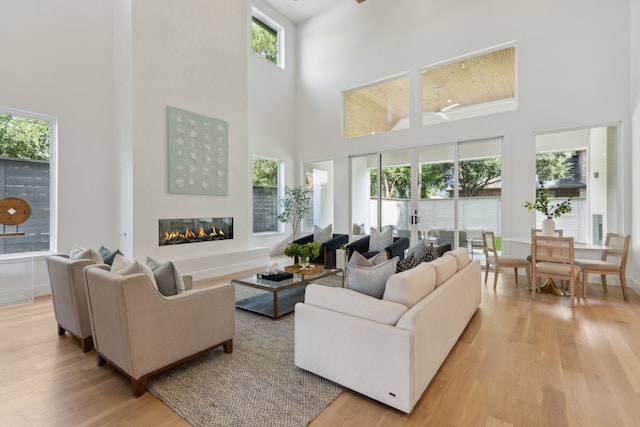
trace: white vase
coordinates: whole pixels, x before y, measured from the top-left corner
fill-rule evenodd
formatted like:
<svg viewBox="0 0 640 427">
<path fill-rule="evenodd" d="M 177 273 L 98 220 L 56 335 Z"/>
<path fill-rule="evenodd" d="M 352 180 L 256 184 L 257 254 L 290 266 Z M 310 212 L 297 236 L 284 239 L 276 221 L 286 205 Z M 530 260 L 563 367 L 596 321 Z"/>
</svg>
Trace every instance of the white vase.
<svg viewBox="0 0 640 427">
<path fill-rule="evenodd" d="M 555 221 L 552 219 L 546 218 L 548 219 L 543 220 L 542 225 L 542 234 L 545 236 L 554 236 L 555 234 Z"/>
</svg>

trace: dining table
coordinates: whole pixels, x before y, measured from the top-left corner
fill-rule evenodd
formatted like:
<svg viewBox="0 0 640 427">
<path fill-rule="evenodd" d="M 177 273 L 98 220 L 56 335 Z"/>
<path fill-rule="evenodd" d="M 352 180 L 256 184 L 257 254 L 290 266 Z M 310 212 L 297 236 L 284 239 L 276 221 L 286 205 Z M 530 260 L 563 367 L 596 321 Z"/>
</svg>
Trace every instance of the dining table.
<svg viewBox="0 0 640 427">
<path fill-rule="evenodd" d="M 601 244 L 595 243 L 575 242 L 574 240 L 574 258 L 575 256 L 575 252 L 581 252 L 586 254 L 590 259 L 595 254 L 600 254 L 606 250 L 611 249 L 611 247 Z M 559 296 L 569 296 L 569 292 L 563 289 L 556 284 L 552 278 L 547 278 L 538 289 L 538 292 L 542 294 L 549 294 Z M 504 238 L 504 242 L 514 243 L 520 246 L 527 245 L 528 247 L 529 253 L 531 253 L 531 245 L 532 243 L 530 238 L 512 238 L 514 239 Z"/>
</svg>

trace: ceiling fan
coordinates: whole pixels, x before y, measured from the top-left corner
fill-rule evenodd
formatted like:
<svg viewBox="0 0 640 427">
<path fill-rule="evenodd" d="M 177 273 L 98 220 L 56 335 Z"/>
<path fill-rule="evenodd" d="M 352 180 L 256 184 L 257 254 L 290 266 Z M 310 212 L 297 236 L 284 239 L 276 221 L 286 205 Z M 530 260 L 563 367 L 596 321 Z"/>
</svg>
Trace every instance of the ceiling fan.
<svg viewBox="0 0 640 427">
<path fill-rule="evenodd" d="M 357 3 L 362 3 L 366 0 L 356 0 Z"/>
<path fill-rule="evenodd" d="M 461 104 L 455 103 L 447 106 L 443 108 L 440 108 L 440 102 L 439 104 L 441 86 L 440 88 L 439 85 L 436 89 L 437 93 L 437 108 L 434 113 L 443 119 L 448 120 L 449 118 L 445 113 L 445 112 L 457 107 Z"/>
</svg>

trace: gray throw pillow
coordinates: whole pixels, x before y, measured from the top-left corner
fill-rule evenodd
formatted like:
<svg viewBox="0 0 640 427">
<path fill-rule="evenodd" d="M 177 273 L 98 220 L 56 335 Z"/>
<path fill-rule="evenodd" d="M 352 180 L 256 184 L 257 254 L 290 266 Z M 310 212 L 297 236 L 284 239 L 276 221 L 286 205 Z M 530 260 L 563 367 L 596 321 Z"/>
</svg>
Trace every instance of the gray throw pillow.
<svg viewBox="0 0 640 427">
<path fill-rule="evenodd" d="M 381 251 L 393 243 L 393 230 L 389 228 L 385 232 L 381 233 L 376 230 L 377 229 L 372 228 L 370 237 L 369 246 L 369 251 L 372 252 L 377 251 Z"/>
<path fill-rule="evenodd" d="M 103 246 L 102 245 L 98 251 L 98 252 L 101 256 L 103 260 L 104 263 L 110 266 L 112 265 L 115 258 L 118 254 L 122 255 L 122 252 L 118 249 L 114 251 L 110 250 Z"/>
<path fill-rule="evenodd" d="M 371 296 L 379 299 L 383 296 L 387 280 L 390 276 L 396 272 L 398 257 L 395 257 L 390 260 L 371 267 L 363 267 L 347 264 L 346 271 L 348 288 Z"/>
<path fill-rule="evenodd" d="M 332 224 L 329 224 L 326 228 L 321 228 L 316 225 L 314 225 L 314 236 L 313 241 L 318 243 L 321 244 L 331 239 L 332 237 Z"/>
<path fill-rule="evenodd" d="M 421 263 L 421 262 L 425 261 L 426 257 L 426 252 L 427 246 L 425 241 L 421 240 L 415 245 L 408 249 L 407 253 L 407 257 L 412 254 L 414 255 L 415 259 L 416 265 Z"/>
<path fill-rule="evenodd" d="M 365 257 L 357 251 L 354 251 L 348 263 L 348 264 L 357 266 L 366 267 L 371 267 L 379 264 L 388 260 L 388 255 L 386 251 L 382 251 L 370 258 Z"/>
<path fill-rule="evenodd" d="M 182 275 L 175 264 L 172 262 L 160 263 L 147 256 L 146 264 L 152 271 L 157 283 L 158 289 L 163 296 L 168 296 L 185 293 L 185 287 Z"/>
</svg>

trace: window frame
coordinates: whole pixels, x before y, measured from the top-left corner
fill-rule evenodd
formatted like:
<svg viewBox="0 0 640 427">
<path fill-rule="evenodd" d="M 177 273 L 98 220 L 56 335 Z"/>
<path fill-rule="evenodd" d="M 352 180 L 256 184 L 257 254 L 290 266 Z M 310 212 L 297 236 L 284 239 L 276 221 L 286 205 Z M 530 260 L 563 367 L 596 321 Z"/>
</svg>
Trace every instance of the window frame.
<svg viewBox="0 0 640 427">
<path fill-rule="evenodd" d="M 17 109 L 8 107 L 0 106 L 0 113 L 10 114 L 14 116 L 18 116 L 25 117 L 36 120 L 46 122 L 49 128 L 49 246 L 47 250 L 18 252 L 6 254 L 0 254 L 0 259 L 5 260 L 17 259 L 38 256 L 44 256 L 56 252 L 57 244 L 57 224 L 58 202 L 58 183 L 57 178 L 58 174 L 57 149 L 58 121 L 56 117 Z M 30 160 L 28 159 L 17 159 L 20 160 Z"/>
<path fill-rule="evenodd" d="M 277 61 L 274 65 L 282 69 L 285 69 L 285 32 L 284 27 L 259 10 L 254 7 L 252 10 L 250 25 L 250 43 L 251 41 L 250 51 L 255 55 L 261 57 L 271 63 L 273 63 L 261 55 L 253 51 L 253 38 L 251 34 L 251 29 L 254 23 L 269 31 L 274 33 L 276 37 L 277 49 Z"/>
<path fill-rule="evenodd" d="M 250 182 L 252 187 L 251 192 L 251 223 L 252 221 L 251 229 L 253 235 L 262 235 L 283 233 L 284 229 L 284 224 L 277 219 L 277 215 L 281 213 L 282 209 L 280 201 L 281 201 L 284 194 L 284 161 L 278 159 L 257 155 L 253 155 L 251 165 L 251 178 Z M 278 164 L 277 171 L 277 181 L 275 214 L 276 216 L 276 230 L 271 230 L 255 231 L 255 223 L 254 218 L 256 210 L 256 203 L 254 189 L 255 186 L 253 180 L 253 169 L 256 160 L 264 160 L 271 161 Z"/>
</svg>

